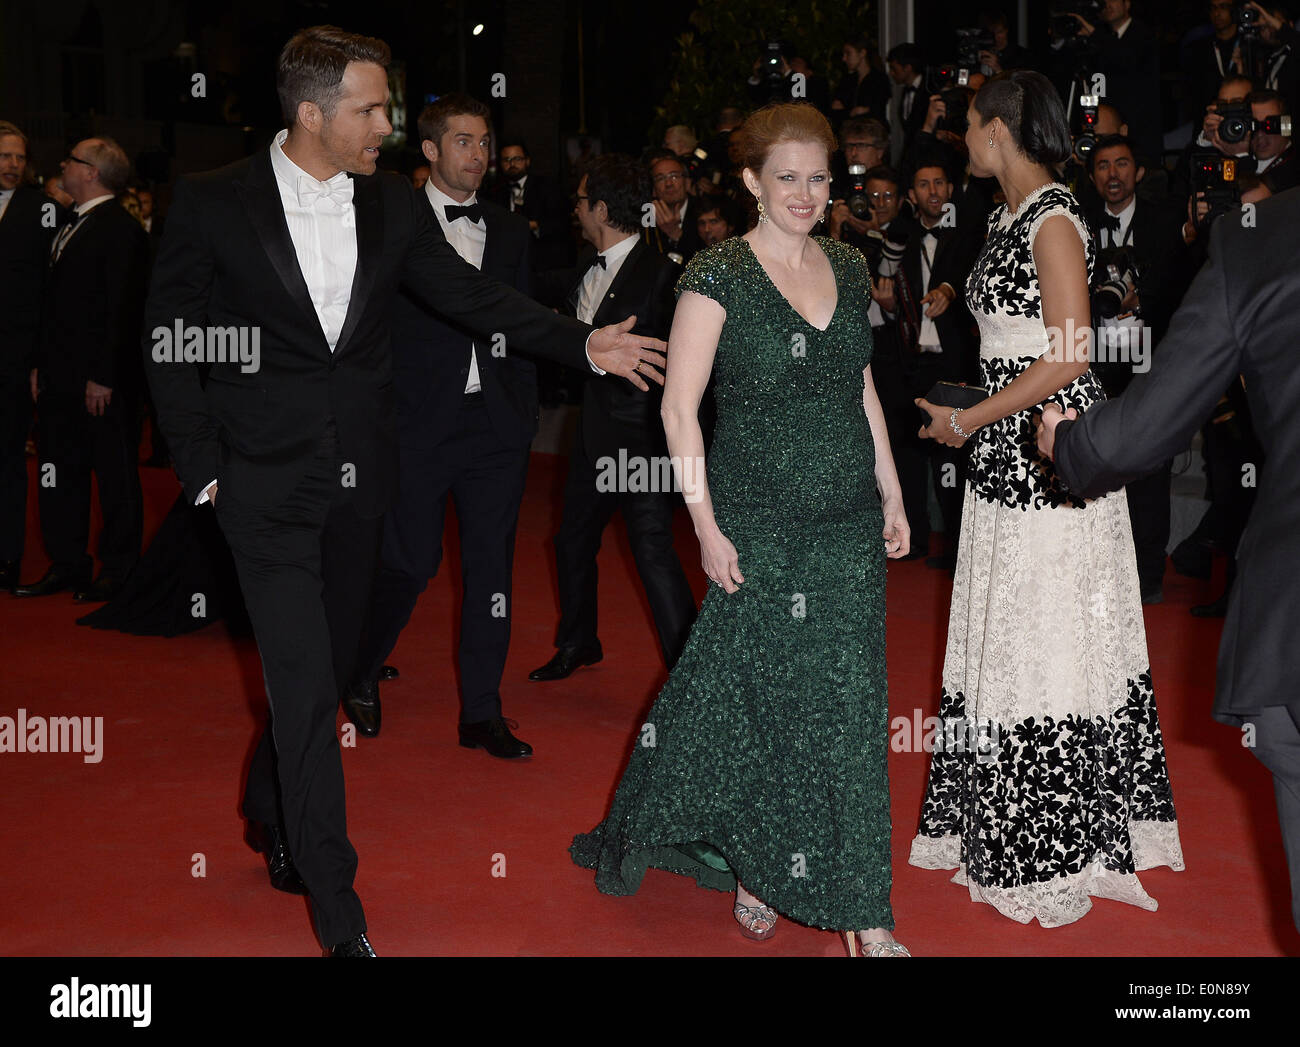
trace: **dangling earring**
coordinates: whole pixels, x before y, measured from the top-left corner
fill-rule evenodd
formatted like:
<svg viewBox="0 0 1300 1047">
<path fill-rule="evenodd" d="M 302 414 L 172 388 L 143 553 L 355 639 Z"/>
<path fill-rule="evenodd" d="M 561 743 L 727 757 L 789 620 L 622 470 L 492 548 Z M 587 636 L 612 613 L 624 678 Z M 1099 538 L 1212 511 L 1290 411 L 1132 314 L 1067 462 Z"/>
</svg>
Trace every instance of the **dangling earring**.
<svg viewBox="0 0 1300 1047">
<path fill-rule="evenodd" d="M 991 135 L 988 142 L 989 148 L 993 148 L 995 144 L 992 136 Z"/>
<path fill-rule="evenodd" d="M 758 221 L 761 223 L 767 223 L 769 220 L 761 197 L 756 197 L 758 214 Z"/>
<path fill-rule="evenodd" d="M 824 207 L 817 220 L 819 224 L 826 221 L 827 208 Z"/>
</svg>

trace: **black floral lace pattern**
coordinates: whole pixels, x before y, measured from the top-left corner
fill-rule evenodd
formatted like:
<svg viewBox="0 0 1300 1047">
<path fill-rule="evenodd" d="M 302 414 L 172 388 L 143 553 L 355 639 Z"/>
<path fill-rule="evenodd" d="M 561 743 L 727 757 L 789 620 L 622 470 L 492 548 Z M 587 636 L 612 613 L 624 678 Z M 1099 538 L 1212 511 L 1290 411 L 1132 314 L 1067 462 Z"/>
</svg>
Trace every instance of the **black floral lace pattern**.
<svg viewBox="0 0 1300 1047">
<path fill-rule="evenodd" d="M 983 886 L 1013 888 L 1081 872 L 1096 859 L 1113 872 L 1134 873 L 1135 865 L 1129 829 L 1131 821 L 1174 822 L 1175 813 L 1150 675 L 1145 672 L 1128 681 L 1128 700 L 1109 717 L 1028 718 L 1014 725 L 1001 725 L 991 752 L 957 751 L 951 746 L 935 751 L 918 833 L 921 837 L 961 836 L 961 859 L 971 880 Z M 939 716 L 945 721 L 965 722 L 966 698 L 943 690 Z"/>
</svg>

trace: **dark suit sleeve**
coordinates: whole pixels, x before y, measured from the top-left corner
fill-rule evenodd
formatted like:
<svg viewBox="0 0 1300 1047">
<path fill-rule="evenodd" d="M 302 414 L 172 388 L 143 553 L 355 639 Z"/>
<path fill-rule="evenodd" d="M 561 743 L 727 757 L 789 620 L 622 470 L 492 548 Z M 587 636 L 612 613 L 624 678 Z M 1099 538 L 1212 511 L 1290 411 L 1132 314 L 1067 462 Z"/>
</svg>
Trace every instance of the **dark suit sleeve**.
<svg viewBox="0 0 1300 1047">
<path fill-rule="evenodd" d="M 157 259 L 145 311 L 142 342 L 145 367 L 161 427 L 175 463 L 176 471 L 191 502 L 196 500 L 218 474 L 218 424 L 209 414 L 197 367 L 193 364 L 154 361 L 152 332 L 157 326 L 172 328 L 178 319 L 185 326 L 206 327 L 208 306 L 213 280 L 213 259 L 202 230 L 196 189 L 183 179 L 177 185 Z"/>
<path fill-rule="evenodd" d="M 148 251 L 147 236 L 138 224 L 133 228 L 124 226 L 124 236 L 118 241 L 115 227 L 105 238 L 95 274 L 99 286 L 84 289 L 83 306 L 95 308 L 99 315 L 87 318 L 87 328 L 96 334 L 89 347 L 88 378 L 111 389 L 118 386 L 118 362 L 134 351 L 133 341 L 139 335 L 140 299 L 144 286 Z"/>
<path fill-rule="evenodd" d="M 447 242 L 433 233 L 429 211 L 415 206 L 416 198 L 408 183 L 406 191 L 414 234 L 402 278 L 403 286 L 430 309 L 462 324 L 480 338 L 490 339 L 499 332 L 506 337 L 506 352 L 519 351 L 550 359 L 571 367 L 590 370 L 584 345 L 593 328 L 572 318 L 560 317 L 509 286 L 485 276 L 461 258 Z"/>
<path fill-rule="evenodd" d="M 1241 348 L 1234 325 L 1237 315 L 1228 298 L 1230 244 L 1224 242 L 1229 231 L 1225 218 L 1213 226 L 1209 260 L 1198 275 L 1182 305 L 1173 318 L 1162 349 L 1148 373 L 1137 375 L 1121 397 L 1092 406 L 1079 421 L 1059 423 L 1055 439 L 1055 468 L 1072 491 L 1093 498 L 1141 476 L 1184 450 L 1240 367 Z"/>
</svg>

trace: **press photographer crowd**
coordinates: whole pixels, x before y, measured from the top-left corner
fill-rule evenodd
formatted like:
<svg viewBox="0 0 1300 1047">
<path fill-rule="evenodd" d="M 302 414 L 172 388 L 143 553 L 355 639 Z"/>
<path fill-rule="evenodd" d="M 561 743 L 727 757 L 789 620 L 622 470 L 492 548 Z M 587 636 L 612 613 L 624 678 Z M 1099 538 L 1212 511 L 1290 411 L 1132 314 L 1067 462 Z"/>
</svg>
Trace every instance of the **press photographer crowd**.
<svg viewBox="0 0 1300 1047">
<path fill-rule="evenodd" d="M 831 145 L 829 204 L 813 229 L 842 296 L 859 287 L 870 338 L 870 369 L 906 523 L 890 515 L 891 469 L 877 465 L 887 555 L 956 573 L 959 535 L 1012 529 L 968 496 L 968 482 L 1014 442 L 1015 406 L 990 423 L 1006 446 L 974 454 L 957 416 L 987 378 L 973 298 L 986 295 L 984 339 L 1004 323 L 1010 347 L 1026 345 L 1013 321 L 1040 318 L 1032 230 L 988 251 L 1018 206 L 1073 216 L 1054 182 L 1009 201 L 1006 187 L 1034 158 L 1078 200 L 1091 316 L 1089 370 L 1112 401 L 1162 358 L 1171 323 L 1227 228 L 1266 220 L 1256 206 L 1300 184 L 1291 120 L 1300 99 L 1300 38 L 1293 4 L 1209 0 L 1199 23 L 1170 28 L 1160 5 L 1122 0 L 1058 0 L 1043 35 L 1019 41 L 1006 12 L 983 11 L 939 49 L 904 41 L 882 50 L 867 30 L 842 41 L 841 69 L 816 68 L 800 39 L 755 39 L 752 72 L 707 127 L 675 120 L 638 157 L 585 146 L 552 176 L 481 92 L 442 94 L 413 115 L 410 150 L 384 154 L 387 45 L 326 26 L 300 32 L 281 54 L 277 84 L 286 129 L 232 166 L 191 178 L 162 180 L 105 134 L 70 141 L 61 160 L 34 155 L 30 113 L 0 113 L 0 309 L 0 588 L 25 601 L 71 593 L 93 627 L 172 637 L 221 619 L 257 633 L 268 692 L 282 702 L 251 758 L 242 809 L 275 888 L 312 896 L 321 944 L 336 955 L 373 955 L 350 879 L 357 863 L 343 827 L 343 785 L 332 716 L 334 693 L 363 738 L 381 733 L 380 682 L 400 677 L 392 652 L 442 558 L 447 501 L 460 521 L 459 744 L 508 760 L 533 754 L 502 713 L 501 684 L 509 643 L 512 588 L 516 534 L 541 408 L 579 408 L 553 547 L 559 597 L 553 656 L 530 672 L 532 682 L 561 680 L 605 657 L 597 633 L 597 557 L 607 523 L 620 511 L 665 667 L 701 672 L 686 643 L 727 645 L 729 634 L 696 605 L 673 533 L 682 491 L 607 481 L 606 466 L 690 450 L 726 497 L 743 489 L 711 456 L 724 372 L 700 368 L 699 449 L 693 401 L 656 388 L 670 331 L 687 306 L 718 342 L 722 274 L 755 229 L 783 236 L 814 209 L 765 214 L 781 184 L 766 160 Z M 1224 618 L 1264 456 L 1241 373 L 1231 375 L 1199 436 L 1126 485 L 1129 516 L 1141 603 L 1163 603 L 1168 571 L 1217 584 L 1189 614 Z M 1137 597 L 1126 637 L 1143 647 L 1112 688 L 1146 734 L 1121 743 L 1154 755 L 1135 797 L 1157 799 L 1133 821 L 1168 828 L 1169 853 L 1154 864 L 1183 868 L 1157 725 Z M 775 912 L 717 866 L 703 848 L 688 869 L 703 884 L 737 890 L 736 920 L 750 939 L 771 935 Z M 912 864 L 955 869 L 958 852 L 927 858 L 926 842 L 957 839 L 937 821 L 951 798 L 938 755 Z M 146 547 L 144 469 L 173 467 L 184 487 Z M 1079 508 L 1085 496 L 1031 477 L 997 509 Z M 1171 543 L 1175 477 L 1191 475 L 1209 508 Z M 1058 100 L 1069 126 L 1068 157 L 1058 163 L 1025 135 L 1050 123 Z M 883 916 L 849 953 L 906 955 Z M 574 860 L 608 877 L 610 840 L 575 837 Z M 49 567 L 23 565 L 31 497 Z M 755 542 L 739 564 L 794 563 L 798 552 Z M 1070 923 L 1092 903 L 1066 914 L 999 905 L 1013 920 Z M 860 584 L 879 586 L 881 702 L 883 698 L 883 568 Z M 845 432 L 875 409 L 853 389 Z M 340 462 L 364 479 L 341 494 L 332 481 Z M 1069 414 L 1076 455 L 1091 398 Z M 1065 402 L 1095 380 L 1085 375 L 1057 383 Z M 753 427 L 754 455 L 786 462 Z M 812 323 L 787 295 L 813 343 L 830 328 Z M 1090 893 L 1156 908 L 1138 886 L 1133 895 Z M 1007 710 L 1006 723 L 1034 723 L 1029 706 Z M 840 562 L 831 542 L 809 576 Z M 370 105 L 330 112 L 340 92 Z M 942 407 L 942 436 L 917 400 Z M 736 586 L 708 571 L 720 603 Z M 1128 849 L 1108 870 L 1135 872 Z M 882 531 L 866 510 L 874 556 Z M 1029 474 L 1011 463 L 1005 490 Z M 92 535 L 92 489 L 103 525 Z M 851 661 L 845 679 L 871 675 Z M 944 703 L 961 699 L 945 677 Z"/>
</svg>

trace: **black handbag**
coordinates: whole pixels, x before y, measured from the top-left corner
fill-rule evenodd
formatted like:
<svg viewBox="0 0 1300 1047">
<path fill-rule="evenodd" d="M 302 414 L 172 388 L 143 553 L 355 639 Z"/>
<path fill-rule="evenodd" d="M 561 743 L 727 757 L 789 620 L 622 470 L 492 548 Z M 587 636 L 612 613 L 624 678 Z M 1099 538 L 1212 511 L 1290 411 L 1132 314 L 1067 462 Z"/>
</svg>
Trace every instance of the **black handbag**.
<svg viewBox="0 0 1300 1047">
<path fill-rule="evenodd" d="M 953 409 L 968 409 L 988 398 L 989 394 L 987 389 L 954 382 L 937 381 L 924 398 L 932 404 Z M 923 424 L 927 427 L 932 423 L 928 413 L 922 410 Z"/>
</svg>

